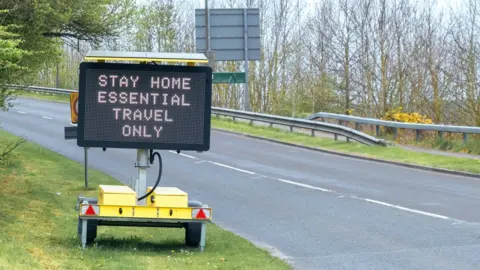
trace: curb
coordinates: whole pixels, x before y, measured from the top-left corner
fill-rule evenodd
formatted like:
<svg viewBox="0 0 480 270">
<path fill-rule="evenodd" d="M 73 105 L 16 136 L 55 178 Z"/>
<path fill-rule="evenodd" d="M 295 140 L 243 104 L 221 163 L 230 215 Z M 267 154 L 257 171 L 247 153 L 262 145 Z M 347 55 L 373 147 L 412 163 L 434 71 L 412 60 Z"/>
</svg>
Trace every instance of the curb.
<svg viewBox="0 0 480 270">
<path fill-rule="evenodd" d="M 212 128 L 212 130 L 246 137 L 280 144 L 288 146 L 300 148 L 320 152 L 340 156 L 369 161 L 397 166 L 417 169 L 421 170 L 447 174 L 458 176 L 470 177 L 480 179 L 480 174 L 470 173 L 471 172 L 455 171 L 446 169 L 417 165 L 413 164 L 380 159 L 344 153 L 325 149 L 306 146 L 298 144 L 290 143 L 258 136 L 217 128 Z"/>
</svg>

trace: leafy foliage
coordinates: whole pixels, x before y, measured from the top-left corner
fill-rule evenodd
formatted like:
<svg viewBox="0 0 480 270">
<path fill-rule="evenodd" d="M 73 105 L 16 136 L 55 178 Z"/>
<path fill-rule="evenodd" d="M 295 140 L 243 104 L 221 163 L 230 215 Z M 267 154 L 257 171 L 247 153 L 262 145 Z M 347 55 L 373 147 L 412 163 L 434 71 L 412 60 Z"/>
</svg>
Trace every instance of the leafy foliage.
<svg viewBox="0 0 480 270">
<path fill-rule="evenodd" d="M 391 121 L 410 123 L 428 124 L 432 124 L 433 122 L 431 119 L 424 115 L 418 114 L 420 113 L 414 112 L 410 113 L 404 112 L 402 107 L 398 107 L 398 108 L 393 109 L 385 113 L 384 117 L 381 118 L 382 120 Z M 389 134 L 393 133 L 393 128 L 387 127 L 385 127 L 385 131 L 388 135 Z"/>
<path fill-rule="evenodd" d="M 129 17 L 134 0 L 0 0 L 0 84 L 14 83 L 19 84 L 29 84 L 38 75 L 38 71 L 47 66 L 51 66 L 61 60 L 62 53 L 61 46 L 65 44 L 75 47 L 81 40 L 95 45 L 105 39 L 118 35 L 125 18 Z M 8 102 L 14 97 L 11 91 L 4 89 L 0 91 L 0 108 L 6 110 L 12 105 Z"/>
<path fill-rule="evenodd" d="M 383 120 L 401 122 L 411 123 L 432 124 L 433 122 L 431 119 L 424 115 L 415 112 L 411 113 L 403 112 L 403 107 L 399 107 L 392 110 L 388 111 L 382 119 Z"/>
<path fill-rule="evenodd" d="M 17 34 L 13 33 L 11 29 L 17 28 L 17 25 L 0 25 L 0 84 L 4 85 L 16 80 L 22 74 L 28 70 L 28 67 L 22 65 L 22 60 L 24 56 L 32 55 L 30 51 L 22 49 L 19 47 L 24 40 Z M 3 87 L 0 91 L 0 109 L 4 111 L 8 110 L 11 106 L 10 102 L 13 98 L 12 91 L 9 90 Z M 3 15 L 7 13 L 7 10 L 1 10 L 0 14 Z"/>
</svg>

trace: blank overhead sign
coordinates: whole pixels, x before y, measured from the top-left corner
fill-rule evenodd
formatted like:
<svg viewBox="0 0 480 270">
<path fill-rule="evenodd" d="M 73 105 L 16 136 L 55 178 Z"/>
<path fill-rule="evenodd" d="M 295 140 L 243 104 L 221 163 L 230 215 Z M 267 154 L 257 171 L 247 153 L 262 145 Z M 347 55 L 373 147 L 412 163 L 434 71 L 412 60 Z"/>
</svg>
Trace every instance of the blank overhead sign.
<svg viewBox="0 0 480 270">
<path fill-rule="evenodd" d="M 247 9 L 209 9 L 209 23 L 210 49 L 215 52 L 215 57 L 216 61 L 241 61 L 245 60 L 245 48 L 247 48 L 248 60 L 260 60 L 260 49 L 261 45 L 260 38 L 260 21 L 258 8 L 251 8 Z M 196 40 L 196 52 L 206 52 L 205 9 L 195 9 Z M 245 39 L 245 29 L 247 34 Z"/>
</svg>

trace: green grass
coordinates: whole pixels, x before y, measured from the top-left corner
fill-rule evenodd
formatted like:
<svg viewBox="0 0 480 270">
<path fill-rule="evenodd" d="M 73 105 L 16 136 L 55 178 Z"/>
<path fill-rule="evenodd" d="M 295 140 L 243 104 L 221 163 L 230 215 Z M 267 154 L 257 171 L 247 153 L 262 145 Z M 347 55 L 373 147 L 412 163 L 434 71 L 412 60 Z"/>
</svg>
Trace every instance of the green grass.
<svg viewBox="0 0 480 270">
<path fill-rule="evenodd" d="M 424 137 L 417 142 L 415 138 L 415 132 L 412 130 L 401 130 L 396 140 L 392 134 L 381 134 L 378 138 L 390 141 L 395 141 L 395 143 L 402 145 L 419 147 L 427 149 L 432 149 L 445 152 L 458 153 L 463 153 L 475 155 L 480 155 L 480 135 L 474 134 L 470 134 L 466 143 L 463 142 L 463 134 L 459 133 L 445 133 L 443 138 L 439 138 L 436 132 L 430 131 L 423 131 Z M 364 130 L 364 132 L 370 135 L 375 136 L 375 132 L 371 130 Z M 349 126 L 353 129 L 353 124 Z"/>
<path fill-rule="evenodd" d="M 470 134 L 468 140 L 464 145 L 462 134 L 458 134 L 444 135 L 444 138 L 440 139 L 436 134 L 425 139 L 421 140 L 417 142 L 413 139 L 408 140 L 408 138 L 400 141 L 401 144 L 406 145 L 415 145 L 419 147 L 428 148 L 449 152 L 458 153 L 463 153 L 475 155 L 480 155 L 480 136 L 476 134 Z"/>
<path fill-rule="evenodd" d="M 252 126 L 246 123 L 236 122 L 222 118 L 212 117 L 212 125 L 213 127 L 275 140 L 328 150 L 381 159 L 407 163 L 426 166 L 475 173 L 480 173 L 480 161 L 474 159 L 444 156 L 406 150 L 399 147 L 392 146 L 388 147 L 374 146 L 367 146 L 356 143 L 348 143 L 325 138 L 312 137 L 308 135 L 299 133 L 293 133 L 274 128 L 256 126 Z M 68 102 L 68 97 L 57 95 L 44 95 L 40 93 L 33 94 L 29 92 L 23 92 L 22 95 L 36 98 L 49 100 L 53 101 Z M 472 145 L 476 142 L 472 140 Z M 438 142 L 439 146 L 442 143 Z"/>
<path fill-rule="evenodd" d="M 220 228 L 213 224 L 208 224 L 206 249 L 200 253 L 198 249 L 186 248 L 183 243 L 184 237 L 184 229 L 120 227 L 99 227 L 97 242 L 86 250 L 82 250 L 77 235 L 77 213 L 74 208 L 78 195 L 96 196 L 98 184 L 119 184 L 116 180 L 95 170 L 90 170 L 90 179 L 91 190 L 85 191 L 83 179 L 83 166 L 60 155 L 32 143 L 28 142 L 16 149 L 8 160 L 0 162 L 0 197 L 2 201 L 0 209 L 0 269 L 169 269 L 292 269 L 288 265 L 279 259 L 271 256 L 268 252 L 258 248 L 244 239 Z M 14 140 L 14 136 L 0 129 L 0 151 L 4 146 L 6 141 Z"/>
</svg>

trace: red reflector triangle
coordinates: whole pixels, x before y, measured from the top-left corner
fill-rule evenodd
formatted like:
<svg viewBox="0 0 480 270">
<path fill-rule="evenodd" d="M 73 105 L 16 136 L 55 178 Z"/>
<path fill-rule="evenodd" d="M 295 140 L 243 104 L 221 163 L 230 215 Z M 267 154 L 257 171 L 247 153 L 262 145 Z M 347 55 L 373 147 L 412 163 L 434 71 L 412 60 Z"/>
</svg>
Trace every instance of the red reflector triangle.
<svg viewBox="0 0 480 270">
<path fill-rule="evenodd" d="M 89 205 L 85 213 L 85 215 L 96 215 L 95 211 L 94 210 L 92 205 Z"/>
<path fill-rule="evenodd" d="M 205 219 L 207 218 L 203 210 L 204 209 L 200 209 L 197 214 L 196 217 L 198 219 Z"/>
</svg>

